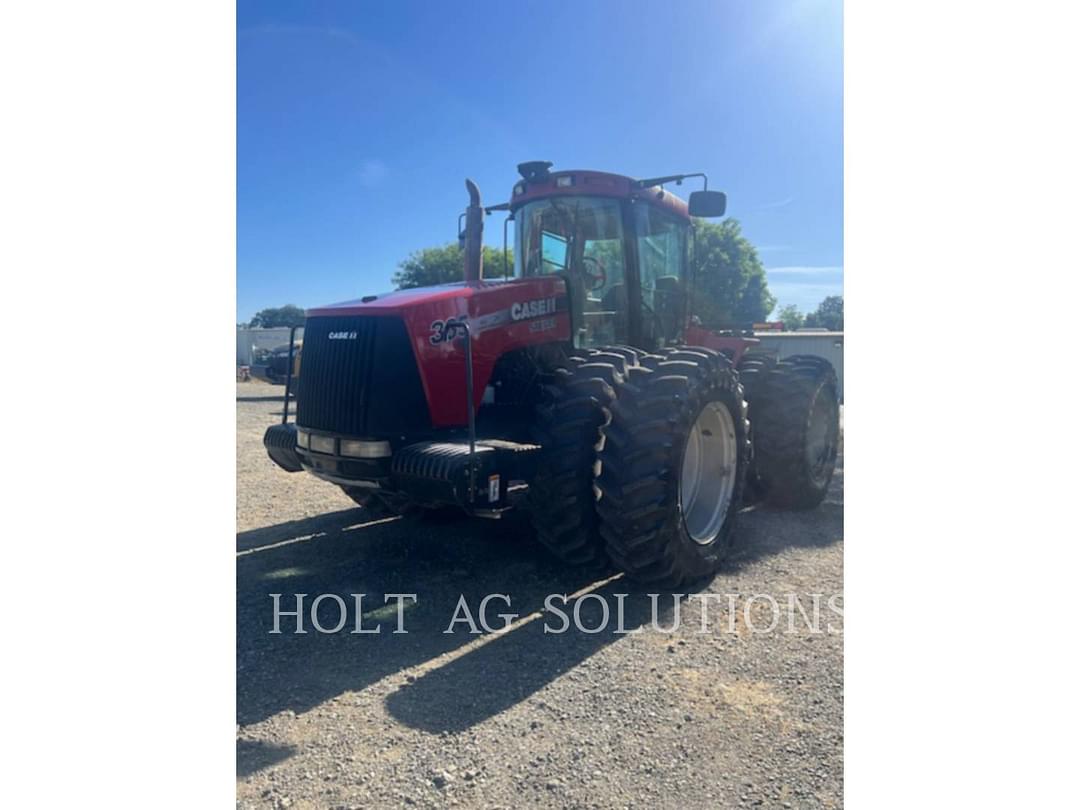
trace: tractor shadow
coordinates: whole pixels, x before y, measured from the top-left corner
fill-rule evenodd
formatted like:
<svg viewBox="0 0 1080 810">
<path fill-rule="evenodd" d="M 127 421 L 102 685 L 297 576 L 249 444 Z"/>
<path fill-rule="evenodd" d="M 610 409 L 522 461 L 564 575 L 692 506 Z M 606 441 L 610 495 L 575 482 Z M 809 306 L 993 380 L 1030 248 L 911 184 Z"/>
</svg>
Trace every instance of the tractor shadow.
<svg viewBox="0 0 1080 810">
<path fill-rule="evenodd" d="M 663 628 L 670 627 L 674 607 L 672 594 L 658 593 L 655 618 L 650 591 L 620 577 L 610 582 L 601 581 L 565 603 L 558 599 L 554 604 L 573 622 L 565 633 L 557 632 L 567 625 L 553 610 L 500 634 L 490 635 L 466 652 L 404 684 L 385 698 L 387 711 L 402 724 L 431 733 L 460 733 L 513 707 L 609 645 L 654 622 Z M 759 561 L 791 549 L 827 547 L 842 540 L 842 470 L 839 466 L 826 501 L 816 509 L 795 513 L 754 507 L 741 515 L 734 553 L 716 577 L 682 588 L 684 606 L 688 595 L 704 590 L 725 592 L 724 578 Z M 590 630 L 605 626 L 603 602 L 607 604 L 608 622 L 601 632 L 580 632 L 576 626 Z M 565 593 L 553 582 L 547 593 Z M 514 612 L 521 609 L 515 596 Z"/>
<path fill-rule="evenodd" d="M 299 715 L 345 693 L 359 691 L 389 676 L 422 666 L 479 638 L 461 621 L 452 633 L 445 633 L 461 596 L 478 618 L 478 605 L 490 593 L 508 594 L 512 607 L 495 600 L 487 612 L 493 627 L 501 625 L 497 612 L 527 613 L 541 608 L 547 593 L 572 593 L 593 581 L 588 575 L 566 570 L 536 545 L 522 518 L 488 521 L 438 515 L 430 518 L 393 518 L 372 522 L 363 509 L 356 508 L 237 534 L 237 723 L 243 728 L 288 710 Z M 347 605 L 345 626 L 338 632 L 318 633 L 309 614 L 313 600 L 324 593 L 338 596 Z M 249 774 L 289 756 L 289 751 L 268 751 L 239 739 L 237 751 L 239 775 Z M 320 603 L 316 616 L 322 628 L 333 629 L 342 615 L 333 597 Z M 416 594 L 416 603 L 405 599 L 403 617 L 406 633 L 397 634 L 396 600 L 385 601 L 385 594 Z M 545 681 L 534 672 L 528 681 L 504 684 L 515 689 L 504 704 L 511 705 L 521 689 L 535 690 Z M 296 609 L 296 594 L 304 594 L 302 633 L 297 633 L 297 618 L 283 613 Z M 279 634 L 274 634 L 274 599 L 270 594 L 280 594 Z M 363 594 L 359 634 L 354 594 Z M 575 663 L 566 659 L 563 670 Z M 475 691 L 478 680 L 467 687 Z"/>
<path fill-rule="evenodd" d="M 515 706 L 612 643 L 654 620 L 648 592 L 610 574 L 584 574 L 561 566 L 534 541 L 523 514 L 496 521 L 449 517 L 371 520 L 362 508 L 342 511 L 237 534 L 237 724 L 247 727 L 285 711 L 301 714 L 347 692 L 362 690 L 396 674 L 402 681 L 383 698 L 386 710 L 397 722 L 431 733 L 460 733 Z M 824 547 L 842 540 L 842 469 L 838 469 L 828 500 L 816 510 L 796 514 L 753 507 L 741 515 L 735 552 L 710 589 L 724 591 L 723 576 L 790 549 Z M 493 599 L 486 614 L 493 628 L 503 627 L 502 612 L 519 617 L 507 632 L 473 635 L 463 620 L 447 633 L 461 597 L 479 621 L 479 602 L 489 594 L 506 594 L 512 604 Z M 334 593 L 347 605 L 345 626 L 337 633 L 321 633 L 313 626 L 309 610 L 315 596 Z M 239 775 L 249 774 L 292 755 L 288 749 L 270 751 L 241 739 L 237 749 Z M 544 607 L 550 594 L 571 594 L 569 602 L 553 602 L 573 623 L 575 608 L 582 628 L 600 627 L 606 602 L 611 620 L 602 632 L 557 631 L 565 625 L 558 614 Z M 295 610 L 295 594 L 304 594 L 303 633 L 296 633 L 296 616 L 280 616 L 280 634 L 274 634 L 274 593 L 280 594 L 281 611 Z M 342 613 L 330 597 L 320 605 L 317 616 L 323 628 L 334 628 Z M 398 634 L 395 604 L 386 594 L 416 594 L 416 604 L 405 601 L 404 633 Z M 666 623 L 672 609 L 672 597 L 660 595 L 657 621 Z M 354 594 L 363 594 L 360 629 L 373 632 L 357 633 Z M 617 594 L 625 594 L 621 628 L 616 624 Z"/>
<path fill-rule="evenodd" d="M 646 593 L 620 577 L 610 582 L 603 580 L 564 602 L 558 597 L 553 603 L 559 612 L 548 610 L 510 627 L 507 631 L 486 635 L 474 647 L 402 685 L 385 698 L 387 713 L 407 726 L 434 734 L 463 732 L 515 706 L 576 667 L 607 646 L 644 627 L 653 620 L 651 602 Z M 670 621 L 673 596 L 661 596 L 658 601 L 657 620 L 662 623 Z M 622 617 L 619 621 L 620 600 L 622 604 Z M 542 597 L 537 608 L 544 608 Z"/>
<path fill-rule="evenodd" d="M 292 756 L 295 751 L 294 747 L 278 745 L 254 740 L 237 740 L 237 777 L 245 777 L 257 771 L 277 764 Z"/>
</svg>

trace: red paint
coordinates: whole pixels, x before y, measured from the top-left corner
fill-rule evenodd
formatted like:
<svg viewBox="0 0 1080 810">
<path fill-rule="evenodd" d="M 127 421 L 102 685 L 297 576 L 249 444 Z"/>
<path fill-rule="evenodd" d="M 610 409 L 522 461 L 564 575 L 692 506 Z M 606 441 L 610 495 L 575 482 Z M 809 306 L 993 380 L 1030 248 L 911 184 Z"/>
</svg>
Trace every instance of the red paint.
<svg viewBox="0 0 1080 810">
<path fill-rule="evenodd" d="M 512 304 L 552 298 L 566 300 L 565 282 L 555 274 L 504 281 L 478 281 L 399 291 L 372 297 L 367 303 L 360 299 L 307 310 L 308 317 L 329 316 L 393 315 L 403 318 L 412 344 L 434 428 L 461 427 L 467 423 L 467 405 L 465 393 L 465 358 L 462 340 L 431 343 L 434 322 L 466 317 L 473 329 L 474 403 L 478 408 L 498 358 L 506 352 L 523 347 L 570 339 L 570 320 L 568 311 L 514 321 L 509 318 Z M 685 333 L 685 343 L 720 350 L 730 349 L 736 364 L 749 346 L 760 342 L 754 338 L 721 336 L 698 325 L 689 325 Z M 484 324 L 483 317 L 505 312 L 506 318 L 496 323 Z M 536 324 L 552 322 L 552 328 L 532 332 Z"/>
<path fill-rule="evenodd" d="M 742 356 L 750 346 L 760 343 L 759 339 L 750 337 L 741 337 L 721 336 L 699 325 L 688 325 L 685 331 L 685 341 L 688 346 L 700 346 L 718 351 L 732 350 L 732 363 L 737 365 Z"/>
<path fill-rule="evenodd" d="M 461 339 L 432 345 L 433 322 L 466 317 L 473 331 L 474 401 L 478 408 L 498 358 L 506 352 L 526 346 L 570 339 L 569 311 L 513 321 L 509 311 L 513 304 L 545 299 L 566 297 L 565 282 L 558 276 L 546 275 L 506 281 L 477 281 L 400 291 L 377 296 L 367 303 L 360 299 L 307 310 L 307 316 L 396 315 L 403 318 L 411 341 L 434 428 L 457 427 L 467 424 L 467 403 L 465 391 L 465 355 Z M 505 312 L 506 320 L 486 326 L 482 322 L 484 317 Z M 535 327 L 550 320 L 553 328 L 532 332 Z"/>
</svg>

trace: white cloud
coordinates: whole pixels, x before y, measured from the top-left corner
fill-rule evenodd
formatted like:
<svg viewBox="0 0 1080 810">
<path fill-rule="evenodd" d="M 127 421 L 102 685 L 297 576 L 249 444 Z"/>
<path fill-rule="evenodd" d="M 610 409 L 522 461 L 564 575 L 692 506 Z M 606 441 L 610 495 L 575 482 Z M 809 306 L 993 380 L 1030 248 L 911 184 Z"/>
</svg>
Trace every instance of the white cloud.
<svg viewBox="0 0 1080 810">
<path fill-rule="evenodd" d="M 761 211 L 777 209 L 785 207 L 794 201 L 794 196 L 788 196 L 784 198 L 776 201 L 769 202 L 758 206 L 753 210 Z"/>
</svg>

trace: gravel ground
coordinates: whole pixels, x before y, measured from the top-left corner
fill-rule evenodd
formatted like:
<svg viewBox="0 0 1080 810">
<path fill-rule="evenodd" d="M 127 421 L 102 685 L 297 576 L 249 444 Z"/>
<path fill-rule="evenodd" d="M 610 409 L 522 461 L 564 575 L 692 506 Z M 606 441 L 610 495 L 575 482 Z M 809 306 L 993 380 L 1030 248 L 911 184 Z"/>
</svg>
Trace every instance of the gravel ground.
<svg viewBox="0 0 1080 810">
<path fill-rule="evenodd" d="M 542 807 L 595 808 L 840 807 L 843 787 L 843 621 L 825 602 L 842 605 L 843 459 L 826 504 L 809 513 L 745 510 L 733 559 L 700 594 L 719 594 L 707 607 L 708 631 L 701 633 L 701 596 L 680 601 L 682 625 L 672 632 L 673 596 L 661 597 L 654 627 L 649 597 L 620 578 L 595 583 L 558 565 L 532 540 L 521 519 L 486 521 L 442 516 L 374 522 L 338 489 L 306 474 L 286 474 L 271 463 L 261 445 L 262 432 L 281 415 L 280 386 L 237 383 L 237 791 L 239 807 Z M 296 594 L 339 594 L 350 607 L 342 632 L 321 635 L 305 617 L 306 634 L 294 634 L 295 618 L 282 619 L 283 634 L 272 636 L 272 593 L 283 593 L 282 610 L 293 610 Z M 543 633 L 562 626 L 558 615 L 540 612 L 546 595 L 584 592 L 604 596 L 614 615 L 603 633 Z M 493 626 L 502 626 L 497 613 L 520 614 L 506 633 L 471 635 L 463 622 L 445 634 L 461 595 L 475 614 L 488 593 L 507 594 L 512 604 L 493 601 L 487 613 Z M 799 613 L 791 633 L 785 609 L 776 630 L 767 632 L 771 606 L 754 594 L 772 595 L 783 607 L 790 593 L 810 612 L 812 594 L 823 594 L 820 633 L 811 632 Z M 587 595 L 560 607 L 571 616 L 576 602 L 584 627 L 599 625 L 602 600 Z M 406 634 L 394 634 L 398 617 L 387 593 L 417 593 L 403 614 Z M 356 634 L 353 593 L 364 593 L 362 629 L 382 632 Z M 626 593 L 623 629 L 636 632 L 617 634 L 614 613 L 619 593 Z M 318 614 L 324 627 L 335 625 L 339 610 L 327 600 Z"/>
</svg>

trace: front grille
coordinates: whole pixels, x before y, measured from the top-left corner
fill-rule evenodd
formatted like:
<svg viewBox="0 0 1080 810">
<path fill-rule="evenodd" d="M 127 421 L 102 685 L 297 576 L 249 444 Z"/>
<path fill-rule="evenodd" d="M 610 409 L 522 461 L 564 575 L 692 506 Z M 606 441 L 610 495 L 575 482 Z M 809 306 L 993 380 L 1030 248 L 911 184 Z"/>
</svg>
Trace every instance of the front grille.
<svg viewBox="0 0 1080 810">
<path fill-rule="evenodd" d="M 297 424 L 303 427 L 359 438 L 388 438 L 427 432 L 430 428 L 430 419 L 415 359 L 403 321 L 391 316 L 310 317 L 305 324 L 303 353 L 297 396 Z"/>
</svg>

